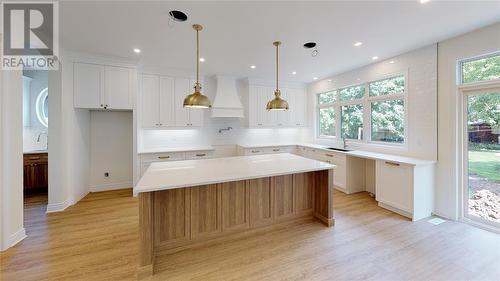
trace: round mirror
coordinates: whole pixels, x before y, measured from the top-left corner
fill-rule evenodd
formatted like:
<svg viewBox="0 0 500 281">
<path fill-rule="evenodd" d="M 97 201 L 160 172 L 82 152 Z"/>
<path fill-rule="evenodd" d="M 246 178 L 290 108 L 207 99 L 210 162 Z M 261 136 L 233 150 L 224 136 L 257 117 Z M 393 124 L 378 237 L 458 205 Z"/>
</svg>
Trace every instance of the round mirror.
<svg viewBox="0 0 500 281">
<path fill-rule="evenodd" d="M 36 111 L 37 117 L 39 121 L 43 126 L 48 127 L 48 88 L 44 88 L 39 94 L 36 100 Z"/>
</svg>

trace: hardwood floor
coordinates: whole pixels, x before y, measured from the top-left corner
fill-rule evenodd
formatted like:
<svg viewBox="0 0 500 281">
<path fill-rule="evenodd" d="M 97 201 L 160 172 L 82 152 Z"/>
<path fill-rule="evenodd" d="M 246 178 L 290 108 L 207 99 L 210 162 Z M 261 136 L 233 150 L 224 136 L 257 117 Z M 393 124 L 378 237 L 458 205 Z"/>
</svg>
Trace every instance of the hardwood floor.
<svg viewBox="0 0 500 281">
<path fill-rule="evenodd" d="M 414 223 L 403 217 L 378 207 L 375 201 L 364 192 L 351 195 L 335 192 L 334 196 L 336 225 L 330 229 L 315 221 L 262 231 L 257 234 L 239 237 L 212 246 L 183 251 L 158 259 L 158 273 L 150 280 L 500 280 L 500 235 L 455 222 L 448 222 L 435 226 L 424 220 Z M 131 196 L 131 190 L 114 191 L 90 194 L 77 204 L 60 213 L 45 215 L 43 205 L 32 203 L 26 206 L 25 216 L 28 238 L 9 250 L 1 253 L 0 280 L 134 280 L 138 262 L 138 228 L 137 199 Z"/>
</svg>

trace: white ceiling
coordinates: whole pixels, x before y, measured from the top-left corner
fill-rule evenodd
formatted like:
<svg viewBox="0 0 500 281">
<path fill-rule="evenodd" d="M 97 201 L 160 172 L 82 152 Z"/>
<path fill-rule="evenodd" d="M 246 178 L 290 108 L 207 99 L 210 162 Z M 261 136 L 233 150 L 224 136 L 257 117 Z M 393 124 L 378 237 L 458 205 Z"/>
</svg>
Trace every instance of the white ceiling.
<svg viewBox="0 0 500 281">
<path fill-rule="evenodd" d="M 191 71 L 195 69 L 195 33 L 190 26 L 195 23 L 201 23 L 205 28 L 200 34 L 201 57 L 207 58 L 200 69 L 207 74 L 220 74 L 270 79 L 274 79 L 274 49 L 272 42 L 279 39 L 283 42 L 280 52 L 281 79 L 287 81 L 310 82 L 314 76 L 322 78 L 372 63 L 372 56 L 378 56 L 381 60 L 500 21 L 500 2 L 460 1 L 432 1 L 422 4 L 417 0 L 412 1 L 367 2 L 353 1 L 338 2 L 324 1 L 263 2 L 243 1 L 194 2 L 102 1 L 60 2 L 60 19 L 61 45 L 69 50 L 121 57 L 140 60 L 143 65 L 166 67 Z M 188 22 L 169 25 L 168 12 L 174 9 L 184 11 L 189 17 Z M 314 58 L 301 45 L 308 41 L 317 41 L 320 55 Z M 131 50 L 136 46 L 143 52 L 138 55 Z M 364 42 L 360 48 L 352 45 L 357 41 Z M 256 65 L 256 69 L 250 69 L 249 65 Z"/>
</svg>

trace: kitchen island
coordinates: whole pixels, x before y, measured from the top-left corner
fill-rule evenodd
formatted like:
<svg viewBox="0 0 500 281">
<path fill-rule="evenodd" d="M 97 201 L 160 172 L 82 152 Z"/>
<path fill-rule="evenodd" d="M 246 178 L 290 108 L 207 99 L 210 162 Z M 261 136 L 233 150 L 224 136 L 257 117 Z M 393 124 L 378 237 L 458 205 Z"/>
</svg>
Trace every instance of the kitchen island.
<svg viewBox="0 0 500 281">
<path fill-rule="evenodd" d="M 333 210 L 333 190 L 332 181 L 334 165 L 286 153 L 276 154 L 153 163 L 147 170 L 134 189 L 139 197 L 139 215 L 140 263 L 138 273 L 138 279 L 146 278 L 154 273 L 154 264 L 156 257 L 182 250 L 220 241 L 230 235 L 255 231 L 260 228 L 271 228 L 275 225 L 288 223 L 309 218 L 315 218 L 329 227 L 334 225 Z"/>
</svg>

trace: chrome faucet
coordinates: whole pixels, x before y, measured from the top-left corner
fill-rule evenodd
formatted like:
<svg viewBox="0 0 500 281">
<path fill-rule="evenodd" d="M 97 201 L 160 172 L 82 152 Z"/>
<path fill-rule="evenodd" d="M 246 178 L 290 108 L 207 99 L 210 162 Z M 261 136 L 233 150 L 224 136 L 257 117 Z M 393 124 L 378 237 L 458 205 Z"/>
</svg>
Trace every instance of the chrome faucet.
<svg viewBox="0 0 500 281">
<path fill-rule="evenodd" d="M 343 149 L 346 149 L 347 145 L 346 143 L 346 139 L 344 136 L 342 139 L 343 145 Z"/>
<path fill-rule="evenodd" d="M 229 126 L 230 127 L 224 128 L 219 129 L 219 133 L 222 133 L 224 131 L 228 131 L 232 129 L 233 129 L 233 128 Z"/>
<path fill-rule="evenodd" d="M 37 141 L 39 144 L 42 135 L 45 135 L 46 137 L 46 150 L 48 150 L 48 133 L 44 132 L 41 132 L 38 134 Z"/>
</svg>

